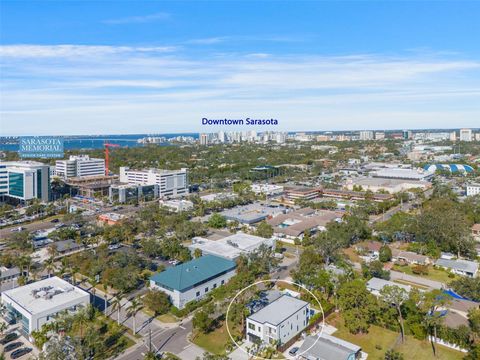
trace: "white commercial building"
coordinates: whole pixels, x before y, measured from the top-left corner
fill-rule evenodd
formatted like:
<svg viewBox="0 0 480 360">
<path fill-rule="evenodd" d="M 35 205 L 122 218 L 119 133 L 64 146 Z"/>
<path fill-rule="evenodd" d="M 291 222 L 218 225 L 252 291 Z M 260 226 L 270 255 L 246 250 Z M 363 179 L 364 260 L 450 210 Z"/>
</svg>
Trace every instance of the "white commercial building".
<svg viewBox="0 0 480 360">
<path fill-rule="evenodd" d="M 160 206 L 165 207 L 172 211 L 177 212 L 187 211 L 192 210 L 194 206 L 193 202 L 186 200 L 174 199 L 176 200 L 160 200 L 159 203 Z"/>
<path fill-rule="evenodd" d="M 460 129 L 460 141 L 462 141 L 471 142 L 473 139 L 473 134 L 471 129 Z"/>
<path fill-rule="evenodd" d="M 70 312 L 76 312 L 79 308 L 86 307 L 90 302 L 90 294 L 83 290 L 68 283 L 58 277 L 53 277 L 3 292 L 1 296 L 2 303 L 6 308 L 6 316 L 7 321 L 21 323 L 20 330 L 26 337 L 34 331 L 40 329 L 43 325 L 53 321 L 57 314 L 66 310 Z"/>
<path fill-rule="evenodd" d="M 367 177 L 363 178 L 348 179 L 346 183 L 346 188 L 351 191 L 361 186 L 362 191 L 370 191 L 374 192 L 385 191 L 391 194 L 410 190 L 415 188 L 425 190 L 432 186 L 430 182 L 426 181 L 407 180 L 390 178 L 370 178 Z"/>
<path fill-rule="evenodd" d="M 363 141 L 372 140 L 374 139 L 374 133 L 375 132 L 366 130 L 364 131 L 360 131 L 359 134 L 359 139 Z"/>
<path fill-rule="evenodd" d="M 466 195 L 468 196 L 472 196 L 479 195 L 480 193 L 480 184 L 470 183 L 472 184 L 467 184 L 466 189 Z"/>
<path fill-rule="evenodd" d="M 251 191 L 255 193 L 256 194 L 264 194 L 269 196 L 282 194 L 284 191 L 284 187 L 279 185 L 269 184 L 252 184 L 251 187 Z"/>
<path fill-rule="evenodd" d="M 385 168 L 379 169 L 371 172 L 371 176 L 377 178 L 401 179 L 406 180 L 425 181 L 431 178 L 434 174 L 434 172 L 421 169 L 397 168 Z"/>
<path fill-rule="evenodd" d="M 195 237 L 192 239 L 192 243 L 188 248 L 193 251 L 197 249 L 201 250 L 203 255 L 207 255 L 208 254 L 222 257 L 231 260 L 235 260 L 242 254 L 248 254 L 258 249 L 263 245 L 274 249 L 276 241 L 272 238 L 264 238 L 239 232 L 239 233 L 215 241 L 200 237 Z"/>
<path fill-rule="evenodd" d="M 183 168 L 179 170 L 164 170 L 158 169 L 136 170 L 132 170 L 127 167 L 120 167 L 120 182 L 136 185 L 159 185 L 159 197 L 174 197 L 188 194 L 187 168 Z"/>
<path fill-rule="evenodd" d="M 8 178 L 7 165 L 4 163 L 0 163 L 0 197 L 8 194 Z"/>
<path fill-rule="evenodd" d="M 35 199 L 39 199 L 44 202 L 48 202 L 50 197 L 50 167 L 43 163 L 35 161 L 17 161 L 15 162 L 0 162 L 0 195 L 7 196 L 24 201 Z"/>
<path fill-rule="evenodd" d="M 81 155 L 77 156 L 72 156 L 67 160 L 56 160 L 55 171 L 56 175 L 65 179 L 73 177 L 89 177 L 100 176 L 105 175 L 105 160 L 98 158 L 91 158 L 87 155 Z"/>
<path fill-rule="evenodd" d="M 309 303 L 287 295 L 283 295 L 255 313 L 247 317 L 246 336 L 247 340 L 253 343 L 275 344 L 278 345 L 284 344 L 303 331 L 308 324 L 310 313 L 310 308 Z"/>
<path fill-rule="evenodd" d="M 187 303 L 201 299 L 214 289 L 227 283 L 235 274 L 236 263 L 218 256 L 209 255 L 205 255 L 190 261 L 169 268 L 164 271 L 154 274 L 150 279 L 151 288 L 160 290 L 168 295 L 173 305 L 179 309 L 183 309 Z"/>
</svg>

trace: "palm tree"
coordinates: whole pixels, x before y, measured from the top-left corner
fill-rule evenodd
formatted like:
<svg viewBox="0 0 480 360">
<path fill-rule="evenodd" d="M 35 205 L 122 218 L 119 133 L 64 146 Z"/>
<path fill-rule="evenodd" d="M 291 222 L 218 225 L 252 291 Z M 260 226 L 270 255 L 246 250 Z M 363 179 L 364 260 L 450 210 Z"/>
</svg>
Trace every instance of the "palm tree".
<svg viewBox="0 0 480 360">
<path fill-rule="evenodd" d="M 128 312 L 128 316 L 132 316 L 133 320 L 133 335 L 137 334 L 136 333 L 136 315 L 140 310 L 142 307 L 142 305 L 137 298 L 134 298 L 131 302 L 131 303 L 127 310 Z"/>
<path fill-rule="evenodd" d="M 78 324 L 80 328 L 80 337 L 83 338 L 83 334 L 84 328 L 88 323 L 89 321 L 86 309 L 82 309 L 76 314 L 75 319 L 75 320 Z"/>
<path fill-rule="evenodd" d="M 117 312 L 117 324 L 120 325 L 120 316 L 121 302 L 122 298 L 121 297 L 121 293 L 117 293 L 111 302 L 111 308 L 112 312 L 111 313 L 116 310 Z"/>
<path fill-rule="evenodd" d="M 48 277 L 51 277 L 51 273 L 55 270 L 55 266 L 54 263 L 53 258 L 50 258 L 46 260 L 45 265 L 45 269 L 46 269 L 48 273 Z"/>
<path fill-rule="evenodd" d="M 72 271 L 72 277 L 73 285 L 76 286 L 76 274 L 79 270 L 79 267 L 77 266 L 72 266 L 71 273 Z"/>
<path fill-rule="evenodd" d="M 50 257 L 53 259 L 58 256 L 58 251 L 56 246 L 54 245 L 56 244 L 50 244 L 52 245 L 48 246 L 47 251 Z"/>
<path fill-rule="evenodd" d="M 105 301 L 104 311 L 105 315 L 107 314 L 108 296 L 108 286 L 107 284 L 103 284 L 103 287 L 105 295 L 104 299 Z"/>
<path fill-rule="evenodd" d="M 36 281 L 38 279 L 38 275 L 40 271 L 40 269 L 36 266 L 34 266 L 31 270 L 31 274 L 34 281 Z"/>
</svg>

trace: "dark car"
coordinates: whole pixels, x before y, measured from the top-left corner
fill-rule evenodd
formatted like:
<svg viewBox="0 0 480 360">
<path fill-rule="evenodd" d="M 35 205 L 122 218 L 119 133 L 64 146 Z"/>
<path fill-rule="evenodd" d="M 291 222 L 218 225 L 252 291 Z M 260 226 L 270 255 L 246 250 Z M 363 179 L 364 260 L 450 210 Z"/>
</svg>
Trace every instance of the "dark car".
<svg viewBox="0 0 480 360">
<path fill-rule="evenodd" d="M 31 352 L 32 350 L 32 348 L 23 348 L 16 350 L 10 354 L 12 359 L 16 359 L 26 354 Z"/>
<path fill-rule="evenodd" d="M 16 333 L 11 333 L 7 335 L 1 340 L 0 339 L 0 344 L 4 345 L 12 341 L 17 339 L 20 336 Z"/>
<path fill-rule="evenodd" d="M 13 350 L 18 348 L 24 344 L 21 342 L 14 342 L 9 344 L 4 348 L 5 353 L 6 352 L 9 352 Z"/>
<path fill-rule="evenodd" d="M 294 347 L 290 349 L 289 354 L 293 356 L 298 352 L 299 348 L 300 347 Z"/>
<path fill-rule="evenodd" d="M 50 221 L 52 223 L 58 223 L 60 220 L 57 218 Z"/>
</svg>

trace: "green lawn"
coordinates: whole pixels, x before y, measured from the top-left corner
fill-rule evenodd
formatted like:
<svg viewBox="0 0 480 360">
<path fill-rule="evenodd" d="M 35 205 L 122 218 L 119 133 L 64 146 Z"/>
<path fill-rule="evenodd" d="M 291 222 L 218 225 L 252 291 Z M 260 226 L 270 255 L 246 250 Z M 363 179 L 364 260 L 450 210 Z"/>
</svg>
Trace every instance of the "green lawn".
<svg viewBox="0 0 480 360">
<path fill-rule="evenodd" d="M 171 313 L 167 313 L 165 314 L 159 315 L 155 318 L 158 320 L 164 323 L 175 323 L 179 321 L 179 319 L 172 314 Z M 151 317 L 155 316 L 154 315 L 154 313 L 150 310 L 148 308 L 144 307 L 142 310 L 144 313 Z"/>
<path fill-rule="evenodd" d="M 166 314 L 165 314 L 157 316 L 157 319 L 162 322 L 165 323 L 175 323 L 178 321 L 179 321 L 175 316 L 169 313 L 168 313 Z"/>
<path fill-rule="evenodd" d="M 231 340 L 229 336 L 224 322 L 221 327 L 216 328 L 215 330 L 205 334 L 199 333 L 201 332 L 196 332 L 195 337 L 192 342 L 204 349 L 214 354 L 218 355 L 222 355 L 226 354 L 225 345 Z"/>
<path fill-rule="evenodd" d="M 444 270 L 440 269 L 436 269 L 432 266 L 428 266 L 428 275 L 422 275 L 414 274 L 410 265 L 403 266 L 395 264 L 392 269 L 393 270 L 405 273 L 410 275 L 417 276 L 432 280 L 437 281 L 444 283 L 448 283 L 455 279 L 455 277 L 451 278 L 448 273 Z"/>
<path fill-rule="evenodd" d="M 440 360 L 462 360 L 465 354 L 445 347 L 437 344 L 437 350 L 438 358 L 434 357 L 430 343 L 426 341 L 420 341 L 408 335 L 405 344 L 395 345 L 399 333 L 394 332 L 377 326 L 371 326 L 368 334 L 352 334 L 344 327 L 343 320 L 338 314 L 333 314 L 327 319 L 327 323 L 331 324 L 338 329 L 333 335 L 362 347 L 362 350 L 368 354 L 368 360 L 383 360 L 385 352 L 389 349 L 395 346 L 395 350 L 399 351 L 404 355 L 405 359 Z"/>
</svg>

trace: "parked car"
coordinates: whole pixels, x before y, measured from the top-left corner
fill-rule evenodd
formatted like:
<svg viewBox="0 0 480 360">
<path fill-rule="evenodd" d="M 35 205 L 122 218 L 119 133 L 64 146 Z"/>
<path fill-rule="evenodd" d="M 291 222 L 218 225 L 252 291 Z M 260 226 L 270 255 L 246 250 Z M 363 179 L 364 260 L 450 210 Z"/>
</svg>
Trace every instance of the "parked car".
<svg viewBox="0 0 480 360">
<path fill-rule="evenodd" d="M 19 334 L 14 332 L 7 335 L 1 340 L 0 339 L 0 344 L 4 345 L 12 341 L 16 340 L 19 336 Z"/>
<path fill-rule="evenodd" d="M 112 244 L 108 246 L 108 250 L 114 250 L 118 249 L 123 245 L 119 244 Z"/>
<path fill-rule="evenodd" d="M 52 223 L 58 223 L 60 220 L 57 218 L 50 221 Z"/>
<path fill-rule="evenodd" d="M 19 226 L 21 227 L 14 228 L 9 231 L 13 232 L 20 232 L 26 228 Z"/>
<path fill-rule="evenodd" d="M 289 354 L 289 355 L 294 356 L 296 356 L 294 355 L 298 352 L 299 348 L 300 347 L 294 347 L 290 349 Z"/>
<path fill-rule="evenodd" d="M 14 352 L 11 353 L 11 358 L 14 359 L 20 358 L 22 356 L 26 354 L 31 352 L 32 350 L 32 348 L 29 348 L 25 347 L 27 348 L 22 348 L 14 351 Z"/>
<path fill-rule="evenodd" d="M 21 342 L 14 342 L 9 344 L 4 348 L 5 353 L 6 352 L 9 352 L 13 350 L 18 348 L 24 344 Z"/>
</svg>

